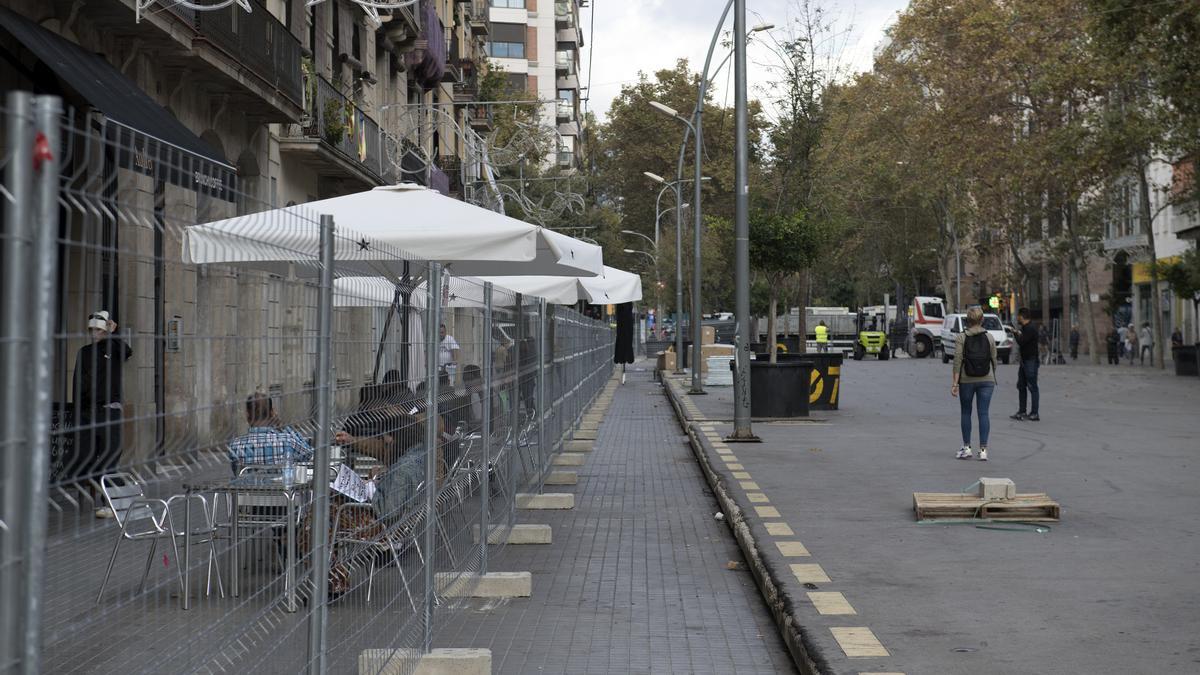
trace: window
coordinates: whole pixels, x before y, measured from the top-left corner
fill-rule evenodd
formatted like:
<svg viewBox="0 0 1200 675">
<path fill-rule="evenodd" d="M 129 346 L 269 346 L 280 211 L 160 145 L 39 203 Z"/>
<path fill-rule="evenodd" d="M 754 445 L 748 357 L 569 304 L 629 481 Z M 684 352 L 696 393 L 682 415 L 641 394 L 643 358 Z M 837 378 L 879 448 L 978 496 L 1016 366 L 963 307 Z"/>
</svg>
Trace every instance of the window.
<svg viewBox="0 0 1200 675">
<path fill-rule="evenodd" d="M 492 7 L 503 8 L 524 9 L 526 6 L 526 0 L 490 0 L 490 4 Z"/>
<path fill-rule="evenodd" d="M 523 43 L 491 42 L 489 45 L 489 56 L 499 58 L 516 58 L 521 59 L 525 58 L 525 46 Z"/>
<path fill-rule="evenodd" d="M 525 24 L 499 23 L 493 23 L 491 33 L 492 40 L 488 46 L 488 54 L 493 57 L 500 58 L 525 58 L 525 42 L 526 28 Z"/>
<path fill-rule="evenodd" d="M 517 93 L 523 93 L 527 91 L 527 76 L 522 73 L 506 73 L 507 87 L 510 92 Z"/>
<path fill-rule="evenodd" d="M 999 331 L 1003 330 L 1003 325 L 997 316 L 993 315 L 985 315 L 982 322 L 982 326 L 985 330 L 994 331 Z"/>
<path fill-rule="evenodd" d="M 922 303 L 922 312 L 926 318 L 943 318 L 943 307 L 941 303 Z"/>
</svg>

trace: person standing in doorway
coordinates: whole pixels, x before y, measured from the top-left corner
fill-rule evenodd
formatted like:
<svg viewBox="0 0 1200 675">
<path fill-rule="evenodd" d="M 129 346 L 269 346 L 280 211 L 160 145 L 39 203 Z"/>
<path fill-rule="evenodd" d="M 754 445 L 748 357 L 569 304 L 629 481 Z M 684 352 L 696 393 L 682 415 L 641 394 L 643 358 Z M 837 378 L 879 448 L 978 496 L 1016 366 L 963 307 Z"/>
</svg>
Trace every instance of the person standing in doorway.
<svg viewBox="0 0 1200 675">
<path fill-rule="evenodd" d="M 956 456 L 957 459 L 970 459 L 972 455 L 971 439 L 972 429 L 972 402 L 976 400 L 976 408 L 979 426 L 979 460 L 988 461 L 988 441 L 990 429 L 990 403 L 996 384 L 995 368 L 997 352 L 994 340 L 988 332 L 982 328 L 983 312 L 980 307 L 971 307 L 966 314 L 966 330 L 954 336 L 956 343 L 951 394 L 960 398 L 961 427 L 963 444 Z"/>
<path fill-rule="evenodd" d="M 1019 347 L 1019 369 L 1017 383 L 1019 395 L 1019 410 L 1010 418 L 1016 420 L 1040 421 L 1039 402 L 1038 371 L 1040 366 L 1039 351 L 1039 337 L 1038 332 L 1031 322 L 1028 308 L 1019 308 L 1017 318 L 1019 329 L 1015 339 Z"/>
<path fill-rule="evenodd" d="M 1147 356 L 1148 351 L 1151 363 L 1152 366 L 1154 362 L 1153 348 L 1154 346 L 1154 337 L 1149 322 L 1144 322 L 1139 336 L 1140 354 L 1140 363 L 1144 366 Z"/>
<path fill-rule="evenodd" d="M 1072 361 L 1077 360 L 1080 340 L 1080 334 L 1077 325 L 1073 325 L 1069 337 L 1070 354 Z"/>
<path fill-rule="evenodd" d="M 118 326 L 107 310 L 100 310 L 88 316 L 87 327 L 92 342 L 80 348 L 76 357 L 73 379 L 73 397 L 78 432 L 75 445 L 75 456 L 66 469 L 68 475 L 82 481 L 110 472 L 119 462 L 122 447 L 123 371 L 125 363 L 133 354 L 132 349 L 122 340 L 114 336 Z M 110 519 L 114 514 L 108 507 L 96 508 L 95 516 Z"/>
<path fill-rule="evenodd" d="M 446 324 L 441 324 L 439 332 L 440 336 L 439 355 L 439 367 L 448 375 L 452 387 L 454 384 L 456 371 L 460 353 L 460 345 L 453 336 L 447 333 Z"/>
<path fill-rule="evenodd" d="M 820 353 L 827 353 L 829 349 L 829 329 L 823 320 L 814 328 L 816 337 L 817 351 Z"/>
</svg>

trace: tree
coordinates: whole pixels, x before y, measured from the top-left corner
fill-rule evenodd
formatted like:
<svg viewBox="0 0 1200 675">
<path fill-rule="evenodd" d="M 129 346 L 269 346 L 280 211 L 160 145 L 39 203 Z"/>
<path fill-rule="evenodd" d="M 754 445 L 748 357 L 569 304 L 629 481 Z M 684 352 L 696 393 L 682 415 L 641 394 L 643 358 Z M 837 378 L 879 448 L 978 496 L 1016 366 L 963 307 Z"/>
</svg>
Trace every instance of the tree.
<svg viewBox="0 0 1200 675">
<path fill-rule="evenodd" d="M 767 310 L 770 363 L 777 362 L 776 323 L 778 299 L 785 280 L 799 269 L 806 269 L 820 252 L 823 242 L 816 227 L 807 222 L 802 212 L 793 212 L 788 214 L 759 210 L 752 214 L 750 220 L 750 255 L 753 269 L 763 276 L 768 291 L 769 305 Z"/>
<path fill-rule="evenodd" d="M 1162 276 L 1178 296 L 1191 298 L 1194 312 L 1200 313 L 1200 250 L 1192 249 L 1182 254 L 1179 260 L 1164 266 L 1161 270 Z M 1200 335 L 1195 335 L 1193 339 L 1200 343 Z"/>
</svg>

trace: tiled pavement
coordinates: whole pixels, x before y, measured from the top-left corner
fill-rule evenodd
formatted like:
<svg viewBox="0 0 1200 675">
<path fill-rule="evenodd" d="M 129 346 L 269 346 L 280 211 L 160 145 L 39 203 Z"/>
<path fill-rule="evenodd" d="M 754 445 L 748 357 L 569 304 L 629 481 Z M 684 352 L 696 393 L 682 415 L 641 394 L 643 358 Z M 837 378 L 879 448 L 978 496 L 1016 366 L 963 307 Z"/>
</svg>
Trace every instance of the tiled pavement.
<svg viewBox="0 0 1200 675">
<path fill-rule="evenodd" d="M 713 519 L 717 506 L 669 405 L 648 371 L 630 370 L 627 384 L 619 386 L 575 487 L 551 486 L 546 491 L 574 491 L 577 507 L 567 511 L 523 511 L 519 522 L 551 524 L 554 544 L 504 547 L 489 565 L 492 571 L 532 571 L 533 596 L 522 600 L 455 600 L 458 611 L 446 612 L 434 646 L 491 648 L 494 673 L 793 673 L 793 665 L 726 524 Z"/>
</svg>

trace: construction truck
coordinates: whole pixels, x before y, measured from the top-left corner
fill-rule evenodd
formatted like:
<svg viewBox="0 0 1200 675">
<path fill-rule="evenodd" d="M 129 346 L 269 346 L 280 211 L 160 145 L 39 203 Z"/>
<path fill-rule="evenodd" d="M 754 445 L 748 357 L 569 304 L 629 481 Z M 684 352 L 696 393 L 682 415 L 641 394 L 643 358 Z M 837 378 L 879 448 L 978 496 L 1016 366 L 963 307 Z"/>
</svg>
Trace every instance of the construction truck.
<svg viewBox="0 0 1200 675">
<path fill-rule="evenodd" d="M 905 343 L 905 350 L 910 357 L 921 358 L 932 356 L 940 345 L 940 335 L 945 317 L 945 307 L 942 298 L 931 296 L 915 296 L 908 308 L 909 329 Z"/>
</svg>

